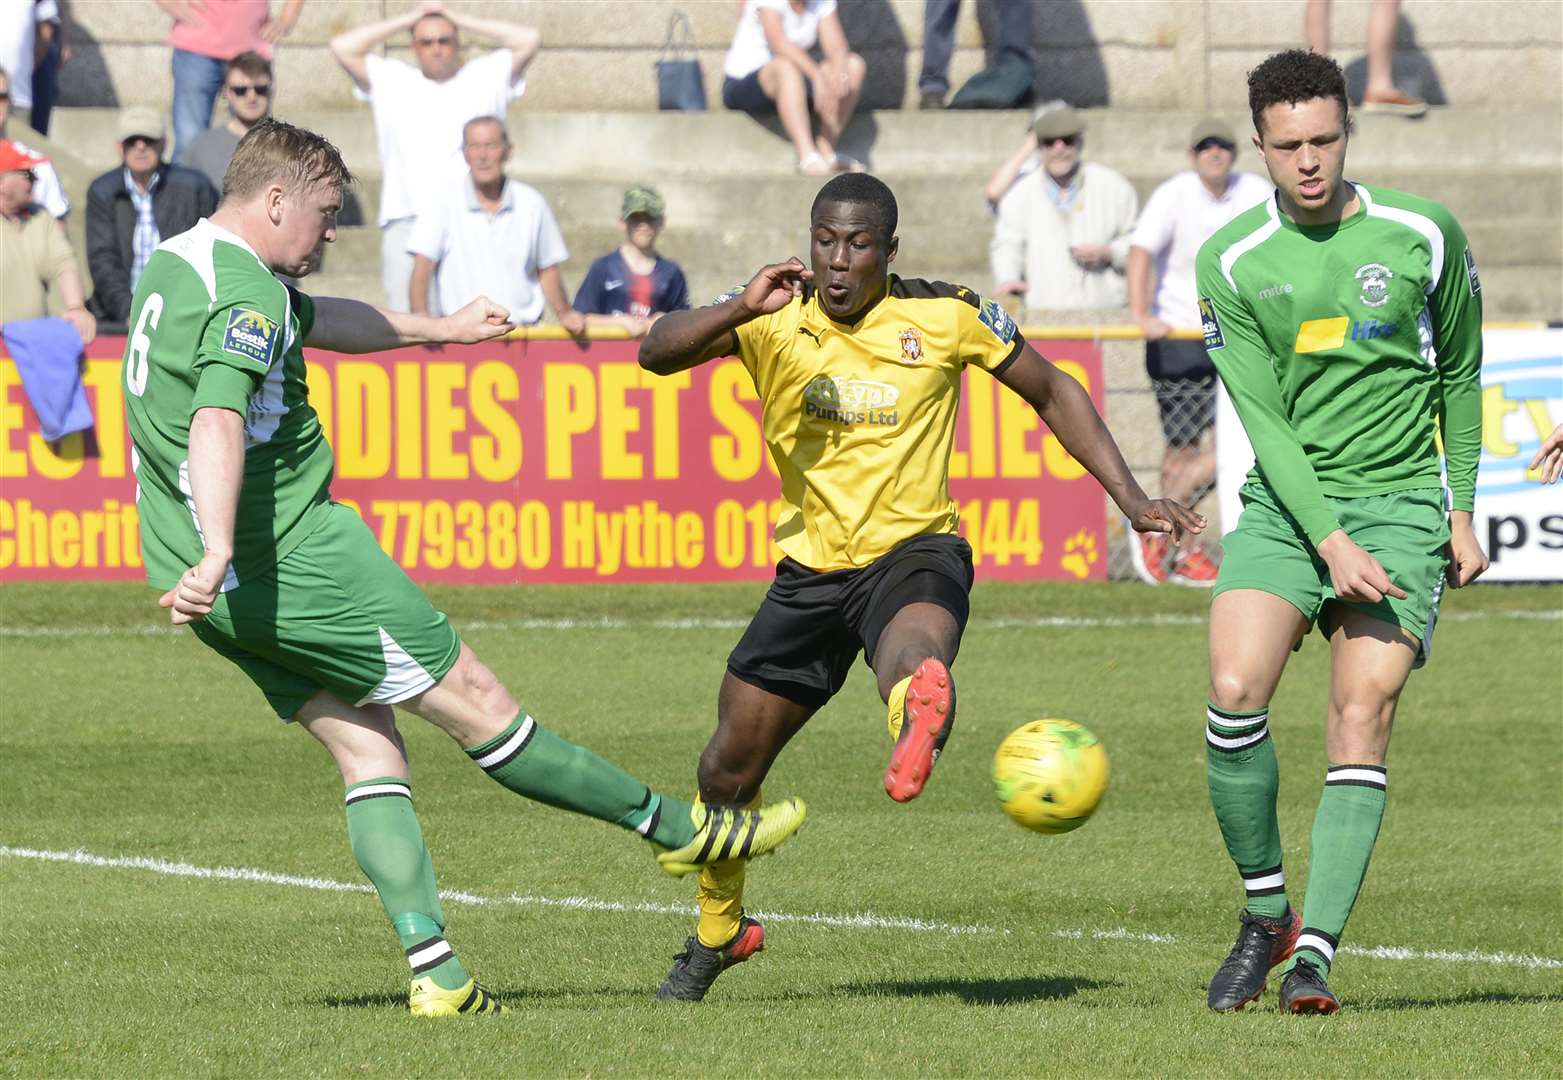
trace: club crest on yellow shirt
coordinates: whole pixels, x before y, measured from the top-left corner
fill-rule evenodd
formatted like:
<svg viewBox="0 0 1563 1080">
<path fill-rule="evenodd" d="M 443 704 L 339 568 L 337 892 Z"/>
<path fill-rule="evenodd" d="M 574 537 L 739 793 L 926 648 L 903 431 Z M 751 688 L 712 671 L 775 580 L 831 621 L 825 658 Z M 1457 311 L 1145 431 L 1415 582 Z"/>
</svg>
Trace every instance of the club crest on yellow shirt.
<svg viewBox="0 0 1563 1080">
<path fill-rule="evenodd" d="M 907 328 L 899 333 L 902 359 L 908 363 L 919 363 L 923 356 L 922 345 L 920 331 L 915 328 Z"/>
</svg>

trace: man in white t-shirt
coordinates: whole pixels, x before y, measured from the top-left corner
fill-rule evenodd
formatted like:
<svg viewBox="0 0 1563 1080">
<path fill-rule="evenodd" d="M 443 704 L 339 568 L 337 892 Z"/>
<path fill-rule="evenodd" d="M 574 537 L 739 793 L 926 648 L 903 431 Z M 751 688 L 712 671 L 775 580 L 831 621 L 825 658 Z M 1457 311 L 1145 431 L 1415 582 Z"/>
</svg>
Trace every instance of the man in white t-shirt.
<svg viewBox="0 0 1563 1080">
<path fill-rule="evenodd" d="M 412 264 L 407 242 L 417 213 L 461 174 L 462 125 L 478 116 L 504 116 L 508 103 L 525 92 L 524 72 L 540 47 L 540 36 L 534 28 L 447 10 L 438 0 L 427 0 L 408 13 L 338 35 L 329 42 L 332 54 L 354 80 L 357 96 L 372 105 L 381 162 L 382 192 L 378 221 L 382 232 L 382 273 L 388 307 L 407 311 Z M 410 30 L 417 67 L 371 52 L 401 30 Z M 495 39 L 500 47 L 463 65 L 460 52 L 460 29 Z"/>
<path fill-rule="evenodd" d="M 1162 466 L 1162 496 L 1192 506 L 1212 482 L 1216 466 L 1213 439 L 1204 437 L 1215 419 L 1215 372 L 1201 340 L 1169 338 L 1172 330 L 1194 330 L 1200 327 L 1194 262 L 1202 243 L 1228 222 L 1271 194 L 1271 183 L 1251 173 L 1234 173 L 1235 139 L 1231 128 L 1220 120 L 1206 118 L 1195 125 L 1188 142 L 1191 168 L 1164 181 L 1151 195 L 1130 238 L 1126 277 L 1131 313 L 1145 335 L 1147 371 L 1156 394 L 1166 445 Z M 1133 552 L 1136 569 L 1146 581 L 1202 586 L 1213 585 L 1217 567 L 1198 547 L 1172 557 L 1168 544 L 1136 539 Z"/>
<path fill-rule="evenodd" d="M 536 324 L 542 317 L 546 300 L 566 330 L 577 337 L 585 331 L 585 317 L 571 308 L 559 266 L 569 256 L 556 222 L 541 194 L 529 186 L 507 178 L 503 169 L 512 149 L 504 124 L 496 115 L 469 120 L 463 131 L 463 156 L 470 169 L 453 191 L 421 208 L 407 242 L 414 261 L 409 296 L 401 298 L 417 314 L 458 311 L 477 297 L 486 295 L 508 310 L 510 321 L 518 325 Z M 430 280 L 434 282 L 439 305 L 429 303 Z"/>
<path fill-rule="evenodd" d="M 19 122 L 29 124 L 32 102 L 32 84 L 35 56 L 40 26 L 50 23 L 58 25 L 59 15 L 56 0 L 5 0 L 0 5 L 0 64 L 10 75 L 9 103 Z"/>
</svg>

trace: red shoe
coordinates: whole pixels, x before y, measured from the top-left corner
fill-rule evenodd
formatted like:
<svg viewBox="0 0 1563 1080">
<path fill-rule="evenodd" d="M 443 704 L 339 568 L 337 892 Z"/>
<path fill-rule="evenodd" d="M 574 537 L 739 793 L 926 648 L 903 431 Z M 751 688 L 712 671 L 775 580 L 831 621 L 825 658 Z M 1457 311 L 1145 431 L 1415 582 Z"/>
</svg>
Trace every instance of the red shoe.
<svg viewBox="0 0 1563 1080">
<path fill-rule="evenodd" d="M 1169 580 L 1180 585 L 1209 588 L 1215 583 L 1219 572 L 1219 565 L 1214 561 L 1200 548 L 1195 548 L 1174 560 Z"/>
<path fill-rule="evenodd" d="M 1136 573 L 1146 582 L 1153 585 L 1164 583 L 1168 580 L 1167 563 L 1169 551 L 1169 543 L 1164 533 L 1136 533 L 1131 531 L 1131 556 Z"/>
<path fill-rule="evenodd" d="M 906 690 L 904 718 L 884 779 L 885 790 L 896 802 L 907 802 L 921 793 L 954 723 L 953 696 L 953 681 L 943 662 L 931 657 L 924 660 L 915 671 Z"/>
</svg>

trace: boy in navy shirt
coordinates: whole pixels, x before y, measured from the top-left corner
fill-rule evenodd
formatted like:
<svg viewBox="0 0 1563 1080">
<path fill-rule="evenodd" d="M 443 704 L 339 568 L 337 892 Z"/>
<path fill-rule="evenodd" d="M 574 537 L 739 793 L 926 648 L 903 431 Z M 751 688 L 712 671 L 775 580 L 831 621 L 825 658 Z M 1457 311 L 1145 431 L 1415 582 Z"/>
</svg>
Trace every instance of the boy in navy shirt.
<svg viewBox="0 0 1563 1080">
<path fill-rule="evenodd" d="M 616 250 L 593 261 L 577 293 L 573 307 L 586 316 L 589 329 L 616 326 L 626 328 L 633 338 L 643 337 L 654 320 L 666 312 L 690 307 L 685 275 L 677 263 L 656 254 L 655 242 L 664 225 L 665 200 L 654 188 L 636 184 L 625 191 L 620 215 L 626 241 Z"/>
</svg>

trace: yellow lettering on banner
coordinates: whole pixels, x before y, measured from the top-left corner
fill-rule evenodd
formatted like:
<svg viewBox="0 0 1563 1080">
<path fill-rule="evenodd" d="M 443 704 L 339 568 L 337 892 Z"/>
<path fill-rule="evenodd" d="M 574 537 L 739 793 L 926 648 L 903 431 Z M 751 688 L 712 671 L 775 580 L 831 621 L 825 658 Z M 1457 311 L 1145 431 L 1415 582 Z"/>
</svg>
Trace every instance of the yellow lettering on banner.
<svg viewBox="0 0 1563 1080">
<path fill-rule="evenodd" d="M 458 566 L 466 570 L 476 569 L 484 565 L 486 544 L 483 528 L 485 517 L 483 506 L 474 500 L 461 500 L 455 507 L 455 525 L 460 534 L 455 547 L 455 561 Z"/>
<path fill-rule="evenodd" d="M 1009 565 L 1016 557 L 1029 566 L 1040 565 L 1044 547 L 1040 535 L 1040 502 L 1035 499 L 1023 499 L 1012 504 L 1009 499 L 1000 498 L 986 501 L 974 499 L 958 506 L 963 534 L 972 547 L 974 565 Z"/>
<path fill-rule="evenodd" d="M 19 401 L 13 400 L 12 390 L 21 386 L 18 370 L 12 360 L 0 364 L 0 478 L 21 478 L 27 475 L 25 450 L 17 450 L 12 437 L 24 429 L 24 410 Z"/>
<path fill-rule="evenodd" d="M 996 450 L 994 396 L 996 392 L 1013 396 L 1008 390 L 995 390 L 995 380 L 986 376 L 979 378 L 974 375 L 968 378 L 962 407 L 969 417 L 969 450 L 952 452 L 950 459 L 950 475 L 952 479 L 971 478 L 992 478 L 995 474 Z"/>
<path fill-rule="evenodd" d="M 12 534 L 16 526 L 16 517 L 11 502 L 0 498 L 0 569 L 9 567 L 16 562 L 17 546 Z"/>
<path fill-rule="evenodd" d="M 334 437 L 337 426 L 334 419 L 332 377 L 321 367 L 314 364 L 306 364 L 306 387 L 309 403 L 314 410 L 321 426 L 323 436 L 335 452 L 336 444 Z M 338 475 L 340 475 L 340 456 L 338 455 Z M 337 378 L 340 378 L 340 364 L 337 368 Z"/>
<path fill-rule="evenodd" d="M 720 501 L 715 508 L 714 521 L 713 552 L 718 565 L 725 569 L 735 569 L 743 563 L 745 550 L 744 539 L 745 526 L 743 509 L 740 503 L 731 499 Z"/>
<path fill-rule="evenodd" d="M 571 363 L 552 363 L 544 365 L 545 476 L 549 479 L 573 479 L 573 438 L 589 431 L 596 422 L 597 409 L 595 381 L 589 368 L 584 365 Z M 570 558 L 570 544 L 566 543 L 566 560 Z"/>
<path fill-rule="evenodd" d="M 679 514 L 676 520 L 674 544 L 675 544 L 674 559 L 679 568 L 694 569 L 699 567 L 704 557 L 704 526 L 701 517 L 693 512 L 686 511 Z"/>
<path fill-rule="evenodd" d="M 572 501 L 563 502 L 562 511 L 564 516 L 562 541 L 563 553 L 563 567 L 568 568 L 587 568 L 595 563 L 594 532 L 595 517 L 593 503 Z"/>
<path fill-rule="evenodd" d="M 118 478 L 126 476 L 125 443 L 125 415 L 121 377 L 121 362 L 117 360 L 91 360 L 86 363 L 83 379 L 84 385 L 95 392 L 95 417 L 99 456 L 98 475 L 105 478 Z"/>
<path fill-rule="evenodd" d="M 54 565 L 63 568 L 74 568 L 80 560 L 81 551 L 80 538 L 81 524 L 75 513 L 67 510 L 61 510 L 52 515 L 50 522 L 49 555 Z"/>
<path fill-rule="evenodd" d="M 1505 396 L 1505 387 L 1501 384 L 1482 387 L 1482 444 L 1485 451 L 1499 457 L 1511 457 L 1518 454 L 1518 446 L 1504 436 L 1504 422 L 1507 415 L 1520 409 L 1520 402 L 1509 399 Z"/>
<path fill-rule="evenodd" d="M 999 471 L 1001 477 L 1028 479 L 1041 477 L 1041 454 L 1027 449 L 1028 435 L 1039 427 L 1040 421 L 1034 409 L 1015 393 L 1003 393 L 999 399 Z"/>
<path fill-rule="evenodd" d="M 390 374 L 381 363 L 342 360 L 336 364 L 337 439 L 331 440 L 336 459 L 336 475 L 344 479 L 377 479 L 389 474 L 391 459 L 391 427 L 388 421 L 392 414 Z"/>
<path fill-rule="evenodd" d="M 422 406 L 421 387 L 423 366 L 416 362 L 400 362 L 395 365 L 396 410 L 396 476 L 401 479 L 422 479 Z"/>
<path fill-rule="evenodd" d="M 513 402 L 519 399 L 519 382 L 515 369 L 506 363 L 490 361 L 478 364 L 473 370 L 469 390 L 469 404 L 475 423 L 485 434 L 474 434 L 469 441 L 471 464 L 478 477 L 488 482 L 504 482 L 519 475 L 523 459 L 523 444 L 521 430 L 514 416 L 501 402 Z"/>
<path fill-rule="evenodd" d="M 83 432 L 75 432 L 67 435 L 58 441 L 57 448 L 51 447 L 38 432 L 28 435 L 29 456 L 34 472 L 46 480 L 67 480 L 78 474 L 84 465 L 85 436 Z"/>
<path fill-rule="evenodd" d="M 1044 465 L 1050 475 L 1063 480 L 1074 480 L 1086 475 L 1087 470 L 1065 448 L 1051 432 L 1044 436 L 1042 448 Z M 1053 361 L 1057 368 L 1077 381 L 1090 394 L 1090 377 L 1084 366 L 1075 361 L 1067 360 Z"/>
<path fill-rule="evenodd" d="M 455 560 L 455 518 L 450 504 L 443 500 L 433 500 L 423 505 L 424 564 L 432 569 L 448 569 Z"/>
<path fill-rule="evenodd" d="M 748 373 L 740 362 L 730 360 L 722 363 L 712 372 L 709 387 L 709 403 L 713 419 L 730 434 L 710 436 L 710 455 L 713 469 L 721 479 L 732 482 L 748 480 L 758 474 L 763 456 L 764 444 L 759 423 L 743 402 L 757 401 L 758 397 Z"/>
<path fill-rule="evenodd" d="M 641 371 L 641 386 L 651 390 L 653 421 L 653 476 L 657 479 L 678 479 L 681 470 L 680 451 L 679 395 L 692 385 L 691 372 L 685 371 L 669 376 L 657 376 L 650 372 Z"/>
<path fill-rule="evenodd" d="M 496 502 L 489 505 L 487 516 L 487 536 L 488 558 L 491 565 L 502 570 L 511 569 L 516 564 L 518 539 L 516 530 L 517 520 L 516 506 L 508 502 Z"/>
<path fill-rule="evenodd" d="M 621 513 L 593 514 L 597 557 L 596 573 L 600 576 L 608 576 L 616 572 L 621 564 L 624 541 L 624 515 Z"/>
<path fill-rule="evenodd" d="M 463 363 L 436 362 L 426 365 L 428 433 L 428 475 L 430 479 L 443 480 L 466 479 L 469 474 L 467 455 L 454 449 L 455 436 L 466 429 L 466 412 L 453 402 L 454 391 L 463 388 L 466 382 L 466 369 Z"/>
<path fill-rule="evenodd" d="M 548 566 L 551 556 L 551 519 L 548 507 L 540 501 L 530 500 L 522 504 L 518 518 L 518 530 L 521 562 L 526 569 L 539 570 Z"/>
<path fill-rule="evenodd" d="M 642 371 L 636 363 L 602 363 L 599 368 L 601 416 L 599 426 L 601 476 L 606 479 L 641 479 L 644 474 L 642 455 L 627 448 L 628 433 L 640 430 L 640 409 L 628 403 L 627 390 L 640 387 Z"/>
</svg>

